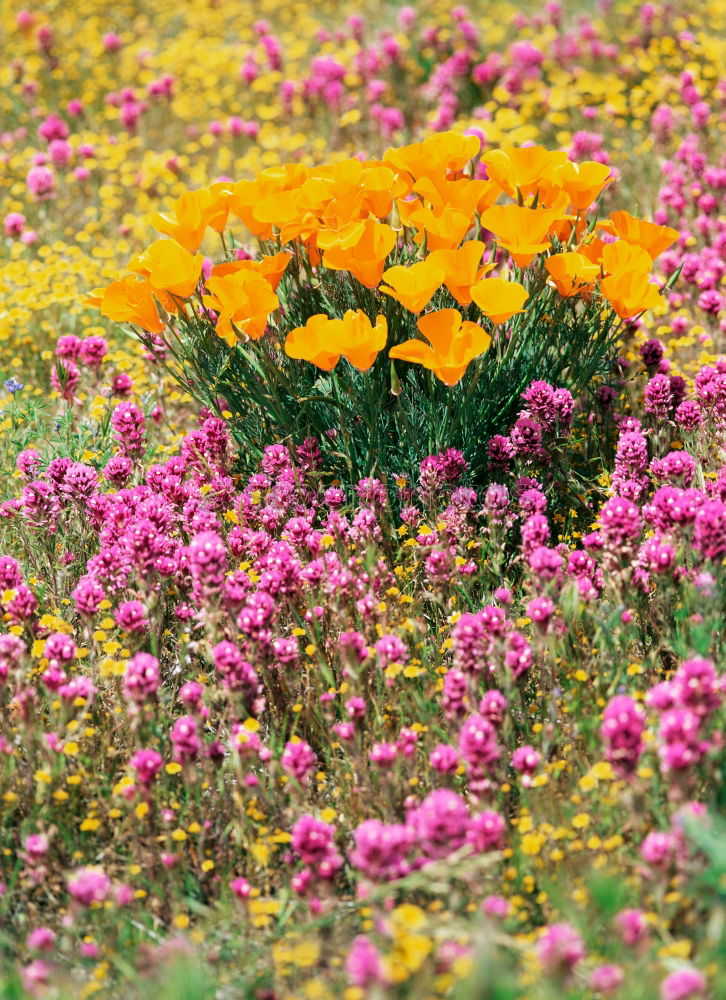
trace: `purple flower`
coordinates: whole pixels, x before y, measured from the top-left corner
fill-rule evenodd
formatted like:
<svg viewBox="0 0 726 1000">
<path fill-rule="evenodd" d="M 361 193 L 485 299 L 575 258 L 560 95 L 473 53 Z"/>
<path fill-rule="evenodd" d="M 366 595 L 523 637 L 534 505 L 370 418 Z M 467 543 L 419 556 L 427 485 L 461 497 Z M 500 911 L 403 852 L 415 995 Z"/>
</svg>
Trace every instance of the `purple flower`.
<svg viewBox="0 0 726 1000">
<path fill-rule="evenodd" d="M 500 435 L 496 435 L 488 441 L 486 450 L 488 460 L 490 465 L 496 468 L 504 469 L 508 468 L 515 456 L 515 449 L 511 441 L 507 438 Z"/>
<path fill-rule="evenodd" d="M 141 784 L 147 788 L 154 782 L 163 764 L 163 759 L 159 753 L 152 749 L 143 749 L 138 751 L 130 760 L 130 766 L 135 770 L 137 778 Z"/>
<path fill-rule="evenodd" d="M 458 794 L 448 789 L 437 789 L 428 795 L 419 806 L 408 815 L 408 823 L 413 826 L 418 843 L 425 857 L 432 860 L 444 858 L 460 848 L 466 841 L 467 830 L 470 823 L 470 815 L 465 802 Z"/>
<path fill-rule="evenodd" d="M 704 976 L 697 970 L 693 968 L 682 968 L 668 975 L 661 983 L 659 993 L 660 1000 L 705 1000 L 708 985 Z"/>
<path fill-rule="evenodd" d="M 645 712 L 629 697 L 622 694 L 611 699 L 604 712 L 601 733 L 605 746 L 605 759 L 610 762 L 621 777 L 629 777 L 634 773 L 644 748 L 643 735 L 645 728 Z"/>
<path fill-rule="evenodd" d="M 323 878 L 331 878 L 342 865 L 342 860 L 336 850 L 334 842 L 335 827 L 304 813 L 291 829 L 292 846 L 305 864 L 314 867 L 318 875 Z"/>
<path fill-rule="evenodd" d="M 500 523 L 505 520 L 509 507 L 510 497 L 507 489 L 503 484 L 493 483 L 487 488 L 484 499 L 483 508 L 484 512 L 493 523 Z"/>
<path fill-rule="evenodd" d="M 533 655 L 531 647 L 525 636 L 517 631 L 511 631 L 507 637 L 505 656 L 505 665 L 513 674 L 515 679 L 523 675 L 532 667 Z"/>
<path fill-rule="evenodd" d="M 625 974 L 623 970 L 620 966 L 613 964 L 603 964 L 593 969 L 590 973 L 588 979 L 588 985 L 591 990 L 603 996 L 608 997 L 612 995 L 618 990 L 625 980 Z"/>
<path fill-rule="evenodd" d="M 620 434 L 617 447 L 615 466 L 616 475 L 628 478 L 640 475 L 646 470 L 648 463 L 648 451 L 646 437 L 640 431 L 631 431 Z"/>
<path fill-rule="evenodd" d="M 405 664 L 408 662 L 410 655 L 407 645 L 397 636 L 393 634 L 385 634 L 375 643 L 375 651 L 380 664 L 384 668 L 393 663 Z"/>
<path fill-rule="evenodd" d="M 650 472 L 659 479 L 668 481 L 680 486 L 689 486 L 693 478 L 695 470 L 695 460 L 688 452 L 681 450 L 668 452 L 663 458 L 653 460 L 650 465 Z"/>
<path fill-rule="evenodd" d="M 77 647 L 72 637 L 63 633 L 53 633 L 46 639 L 43 653 L 44 657 L 49 661 L 49 666 L 54 667 L 72 662 L 75 658 L 77 651 Z"/>
<path fill-rule="evenodd" d="M 41 459 L 37 451 L 31 448 L 19 452 L 16 459 L 16 466 L 21 475 L 26 479 L 32 478 L 41 463 Z"/>
<path fill-rule="evenodd" d="M 30 483 L 22 489 L 20 510 L 25 519 L 35 528 L 44 529 L 54 532 L 57 526 L 57 519 L 61 509 L 61 505 L 57 492 L 50 483 L 38 480 Z"/>
<path fill-rule="evenodd" d="M 704 718 L 719 707 L 723 699 L 723 684 L 712 661 L 703 659 L 692 659 L 683 662 L 674 675 L 670 683 L 670 688 L 674 701 L 696 713 L 699 717 Z"/>
<path fill-rule="evenodd" d="M 379 767 L 384 768 L 392 767 L 396 760 L 398 755 L 398 746 L 394 743 L 375 742 L 372 747 L 368 758 L 371 763 Z"/>
<path fill-rule="evenodd" d="M 639 510 L 633 502 L 619 496 L 614 496 L 603 505 L 600 514 L 600 521 L 602 533 L 605 540 L 615 545 L 622 545 L 638 537 L 641 529 Z"/>
<path fill-rule="evenodd" d="M 459 757 L 455 748 L 447 743 L 440 743 L 431 752 L 429 756 L 429 763 L 434 770 L 441 774 L 454 774 L 458 768 L 459 764 Z"/>
<path fill-rule="evenodd" d="M 519 505 L 522 516 L 527 517 L 536 514 L 544 514 L 547 508 L 547 500 L 546 496 L 540 489 L 534 488 L 530 488 L 522 491 L 519 496 Z"/>
<path fill-rule="evenodd" d="M 530 456 L 538 459 L 543 454 L 542 443 L 543 432 L 542 427 L 538 422 L 528 417 L 520 417 L 516 422 L 510 434 L 511 443 L 516 455 Z"/>
<path fill-rule="evenodd" d="M 50 927 L 37 927 L 30 932 L 27 937 L 26 942 L 28 949 L 32 951 L 51 951 L 56 941 L 56 934 Z"/>
<path fill-rule="evenodd" d="M 360 500 L 367 506 L 382 508 L 387 504 L 387 495 L 385 486 L 381 481 L 375 478 L 360 479 L 355 488 L 356 493 Z"/>
<path fill-rule="evenodd" d="M 563 558 L 557 550 L 544 546 L 537 546 L 527 557 L 528 567 L 539 581 L 560 581 L 562 576 L 562 570 Z"/>
<path fill-rule="evenodd" d="M 307 742 L 300 740 L 296 742 L 287 742 L 281 758 L 282 769 L 302 785 L 306 785 L 318 764 L 318 760 L 313 750 Z"/>
<path fill-rule="evenodd" d="M 506 823 L 504 819 L 499 813 L 487 810 L 473 816 L 467 830 L 466 839 L 476 853 L 483 853 L 487 851 L 501 849 L 504 845 L 506 829 Z"/>
<path fill-rule="evenodd" d="M 145 616 L 146 612 L 144 606 L 138 601 L 134 600 L 121 603 L 117 609 L 114 617 L 117 625 L 125 631 L 131 633 L 144 632 L 148 627 L 149 623 Z"/>
<path fill-rule="evenodd" d="M 676 844 L 673 833 L 653 831 L 646 836 L 640 847 L 640 855 L 647 864 L 657 869 L 669 869 L 675 854 Z"/>
<path fill-rule="evenodd" d="M 101 604 L 106 598 L 105 592 L 99 581 L 93 575 L 84 575 L 79 581 L 72 595 L 77 611 L 85 617 L 90 618 L 96 614 Z"/>
<path fill-rule="evenodd" d="M 345 963 L 345 967 L 350 982 L 353 986 L 364 989 L 376 984 L 384 985 L 386 981 L 383 964 L 380 954 L 376 948 L 366 936 L 357 936 L 353 941 Z"/>
<path fill-rule="evenodd" d="M 639 350 L 640 355 L 643 362 L 648 368 L 655 368 L 660 362 L 664 355 L 664 348 L 660 341 L 656 339 L 651 339 L 642 344 Z"/>
<path fill-rule="evenodd" d="M 660 743 L 658 750 L 662 772 L 667 773 L 686 770 L 699 763 L 708 747 L 708 743 L 701 739 L 700 732 L 701 718 L 695 712 L 685 708 L 675 708 L 667 711 L 662 715 L 658 734 Z"/>
<path fill-rule="evenodd" d="M 481 673 L 487 669 L 486 657 L 489 646 L 489 639 L 481 613 L 467 613 L 462 614 L 452 629 L 451 634 L 453 645 L 453 654 L 455 667 L 460 671 L 466 674 Z"/>
<path fill-rule="evenodd" d="M 139 652 L 128 662 L 124 678 L 124 689 L 126 696 L 136 703 L 141 704 L 148 698 L 155 694 L 159 686 L 160 679 L 159 670 L 159 661 L 151 654 Z"/>
<path fill-rule="evenodd" d="M 726 504 L 719 500 L 715 499 L 707 501 L 701 505 L 695 517 L 694 525 L 693 546 L 704 558 L 712 560 L 721 560 L 726 552 Z"/>
<path fill-rule="evenodd" d="M 121 454 L 116 454 L 110 458 L 103 470 L 103 476 L 108 482 L 117 487 L 123 487 L 128 480 L 133 470 L 133 463 L 129 456 Z"/>
<path fill-rule="evenodd" d="M 408 858 L 414 842 L 414 831 L 410 826 L 399 824 L 387 825 L 376 819 L 362 821 L 353 832 L 354 847 L 350 854 L 350 861 L 365 877 L 374 882 L 385 882 L 397 879 L 407 874 L 411 867 Z"/>
<path fill-rule="evenodd" d="M 527 745 L 517 748 L 512 755 L 512 766 L 514 770 L 522 774 L 525 779 L 529 779 L 535 772 L 541 763 L 542 757 L 540 753 L 532 746 Z"/>
<path fill-rule="evenodd" d="M 534 623 L 543 629 L 547 628 L 550 620 L 556 611 L 555 606 L 551 600 L 547 597 L 539 597 L 530 601 L 527 606 L 527 613 Z"/>
<path fill-rule="evenodd" d="M 38 200 L 45 200 L 51 196 L 55 187 L 55 176 L 53 172 L 49 167 L 42 165 L 32 165 L 26 176 L 26 184 L 31 194 Z"/>
<path fill-rule="evenodd" d="M 67 469 L 62 482 L 59 486 L 59 492 L 62 497 L 71 501 L 84 504 L 98 491 L 98 476 L 94 468 L 74 461 Z"/>
<path fill-rule="evenodd" d="M 133 459 L 142 457 L 146 450 L 146 421 L 140 408 L 131 402 L 123 401 L 116 406 L 111 417 L 111 425 L 114 432 L 113 436 L 119 447 L 121 453 Z"/>
<path fill-rule="evenodd" d="M 537 955 L 541 964 L 546 972 L 552 975 L 567 976 L 586 955 L 586 951 L 583 941 L 572 926 L 566 923 L 560 923 L 548 926 L 539 939 L 537 945 Z"/>
<path fill-rule="evenodd" d="M 80 360 L 89 367 L 93 369 L 99 368 L 108 351 L 108 346 L 107 342 L 103 337 L 95 336 L 89 336 L 82 341 L 79 353 Z"/>
<path fill-rule="evenodd" d="M 496 731 L 491 722 L 482 715 L 473 714 L 466 719 L 459 732 L 459 749 L 463 760 L 476 770 L 487 771 L 499 760 L 500 752 L 497 744 Z"/>
<path fill-rule="evenodd" d="M 444 677 L 441 701 L 444 713 L 448 719 L 455 719 L 464 715 L 467 710 L 468 676 L 461 670 L 455 668 L 448 671 Z"/>
<path fill-rule="evenodd" d="M 647 384 L 644 391 L 645 412 L 656 418 L 662 419 L 666 418 L 673 405 L 673 396 L 669 378 L 662 374 L 656 374 Z"/>
<path fill-rule="evenodd" d="M 196 598 L 201 601 L 207 601 L 221 590 L 224 580 L 227 567 L 227 551 L 223 539 L 214 531 L 204 531 L 194 536 L 188 548 L 190 569 L 194 586 Z"/>
<path fill-rule="evenodd" d="M 274 619 L 276 610 L 275 602 L 268 592 L 260 591 L 250 595 L 238 617 L 238 624 L 243 633 L 251 638 L 259 637 L 262 631 L 268 627 Z"/>
<path fill-rule="evenodd" d="M 553 388 L 550 384 L 542 380 L 536 380 L 530 384 L 522 394 L 522 398 L 526 404 L 526 408 L 530 411 L 536 419 L 546 426 L 553 418 L 553 408 L 552 404 Z"/>
<path fill-rule="evenodd" d="M 635 909 L 627 909 L 618 913 L 615 919 L 615 927 L 621 939 L 626 946 L 631 947 L 643 944 L 647 941 L 650 935 L 649 926 L 645 915 L 642 911 Z"/>
<path fill-rule="evenodd" d="M 675 417 L 676 422 L 684 431 L 691 432 L 697 429 L 701 424 L 703 420 L 701 409 L 695 401 L 689 400 L 685 400 L 676 408 Z"/>
<path fill-rule="evenodd" d="M 174 759 L 182 764 L 193 760 L 198 756 L 201 749 L 201 743 L 197 731 L 197 720 L 192 716 L 188 715 L 177 719 L 172 728 L 170 735 L 172 743 Z"/>
<path fill-rule="evenodd" d="M 17 561 L 11 557 L 6 555 L 0 555 L 0 589 L 5 590 L 14 589 L 22 583 L 22 573 L 19 565 Z"/>
<path fill-rule="evenodd" d="M 505 719 L 507 707 L 507 701 L 502 692 L 497 689 L 491 689 L 485 693 L 479 703 L 479 713 L 490 721 L 495 728 L 500 729 Z"/>
<path fill-rule="evenodd" d="M 111 888 L 111 883 L 109 878 L 102 869 L 86 867 L 78 870 L 69 877 L 67 884 L 68 891 L 72 898 L 83 906 L 88 907 L 95 903 L 102 903 L 107 899 Z"/>
<path fill-rule="evenodd" d="M 522 537 L 522 548 L 525 555 L 530 551 L 538 547 L 546 544 L 550 538 L 550 531 L 547 519 L 543 514 L 532 514 L 522 525 L 521 531 Z"/>
</svg>

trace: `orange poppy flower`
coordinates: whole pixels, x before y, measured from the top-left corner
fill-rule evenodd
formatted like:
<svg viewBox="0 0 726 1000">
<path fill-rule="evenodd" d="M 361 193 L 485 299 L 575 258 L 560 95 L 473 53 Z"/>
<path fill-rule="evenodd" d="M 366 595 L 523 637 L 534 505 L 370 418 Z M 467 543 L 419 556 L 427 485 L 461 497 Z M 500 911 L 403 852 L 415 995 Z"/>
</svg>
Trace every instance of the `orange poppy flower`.
<svg viewBox="0 0 726 1000">
<path fill-rule="evenodd" d="M 180 298 L 188 298 L 195 290 L 200 278 L 203 261 L 202 255 L 191 253 L 174 240 L 168 239 L 159 239 L 149 246 L 134 262 L 140 270 L 142 268 L 147 273 L 150 285 L 156 291 L 163 291 Z"/>
<path fill-rule="evenodd" d="M 570 204 L 570 199 L 565 191 L 559 190 L 546 204 L 548 209 L 557 211 L 559 216 L 552 225 L 548 232 L 550 239 L 554 237 L 562 244 L 568 244 L 573 234 L 573 227 L 578 240 L 586 234 L 588 223 L 584 216 L 579 217 L 569 212 Z M 538 206 L 543 207 L 542 199 L 538 199 Z"/>
<path fill-rule="evenodd" d="M 609 183 L 613 182 L 611 168 L 607 165 L 594 161 L 587 161 L 577 164 L 568 160 L 562 167 L 559 173 L 562 185 L 567 194 L 574 209 L 578 212 L 585 212 Z"/>
<path fill-rule="evenodd" d="M 626 271 L 603 278 L 600 286 L 603 294 L 621 319 L 629 319 L 658 304 L 660 300 L 660 296 L 658 286 L 650 282 L 647 274 L 636 271 Z"/>
<path fill-rule="evenodd" d="M 445 309 L 427 314 L 418 320 L 418 328 L 429 343 L 411 339 L 389 350 L 390 358 L 419 364 L 432 371 L 446 386 L 452 386 L 459 382 L 471 361 L 485 353 L 490 348 L 491 336 L 477 324 L 462 320 L 460 312 L 456 309 Z"/>
<path fill-rule="evenodd" d="M 308 361 L 324 371 L 331 371 L 339 362 L 341 354 L 338 344 L 341 337 L 343 324 L 341 319 L 332 319 L 325 314 L 317 314 L 310 317 L 304 327 L 296 327 L 288 335 L 285 342 L 285 354 L 294 359 Z"/>
<path fill-rule="evenodd" d="M 164 324 L 159 317 L 152 290 L 148 282 L 129 275 L 94 293 L 91 300 L 99 309 L 102 314 L 113 321 L 135 324 L 150 333 L 160 333 L 164 328 Z"/>
<path fill-rule="evenodd" d="M 208 227 L 220 234 L 226 228 L 229 215 L 229 200 L 231 196 L 231 183 L 224 181 L 219 181 L 211 184 L 205 190 L 210 194 L 210 202 L 207 209 L 208 219 Z"/>
<path fill-rule="evenodd" d="M 326 251 L 336 248 L 346 251 L 354 247 L 360 242 L 366 231 L 366 223 L 362 220 L 356 220 L 350 222 L 338 229 L 322 229 L 316 235 L 316 245 L 319 250 Z"/>
<path fill-rule="evenodd" d="M 249 231 L 262 239 L 271 239 L 273 235 L 273 227 L 271 222 L 262 222 L 254 216 L 254 210 L 263 200 L 276 193 L 299 189 L 308 177 L 310 172 L 308 168 L 298 164 L 289 164 L 284 166 L 269 168 L 258 173 L 253 180 L 243 180 L 234 184 L 228 199 L 229 210 L 240 219 Z M 277 221 L 285 217 L 278 214 Z"/>
<path fill-rule="evenodd" d="M 378 161 L 362 161 L 351 159 L 313 171 L 315 178 L 326 185 L 327 196 L 324 206 L 316 213 L 326 227 L 337 229 L 352 220 L 365 218 L 372 214 L 380 219 L 386 217 L 391 210 L 394 197 L 409 190 L 407 182 L 399 179 L 391 168 L 383 165 Z"/>
<path fill-rule="evenodd" d="M 269 228 L 271 233 L 279 230 L 279 239 L 283 244 L 299 238 L 306 242 L 323 226 L 317 216 L 305 206 L 300 189 L 291 190 L 278 191 L 260 199 L 251 209 L 253 224 L 265 231 Z"/>
<path fill-rule="evenodd" d="M 232 323 L 244 334 L 252 340 L 258 340 L 264 333 L 269 314 L 279 306 L 278 296 L 272 291 L 269 283 L 258 273 L 244 270 L 222 276 L 210 277 L 206 283 L 209 294 L 203 296 L 204 305 L 218 313 L 216 332 L 219 336 L 226 340 L 230 347 L 234 345 L 237 339 Z"/>
<path fill-rule="evenodd" d="M 363 190 L 363 208 L 366 213 L 371 213 L 379 219 L 386 217 L 391 210 L 394 198 L 403 194 L 409 185 L 405 180 L 397 176 L 391 168 L 383 165 L 376 161 L 371 161 L 364 172 L 361 182 Z"/>
<path fill-rule="evenodd" d="M 591 262 L 600 265 L 602 261 L 602 254 L 605 243 L 602 239 L 598 237 L 590 236 L 587 240 L 578 247 L 578 252 L 587 258 Z"/>
<path fill-rule="evenodd" d="M 461 170 L 480 150 L 480 140 L 475 136 L 468 136 L 450 131 L 435 134 L 422 141 L 405 146 L 386 150 L 383 159 L 385 164 L 400 172 L 405 171 L 415 180 L 421 177 L 436 177 L 447 171 L 455 172 Z"/>
<path fill-rule="evenodd" d="M 323 265 L 327 268 L 340 271 L 348 271 L 364 286 L 374 288 L 380 281 L 384 271 L 386 259 L 396 242 L 396 234 L 390 226 L 368 218 L 363 224 L 363 231 L 355 243 L 345 247 L 334 245 L 324 252 Z"/>
<path fill-rule="evenodd" d="M 285 351 L 289 357 L 308 361 L 326 371 L 333 370 L 342 355 L 356 368 L 362 372 L 368 371 L 387 341 L 387 324 L 384 316 L 378 316 L 373 326 L 363 311 L 347 310 L 342 319 L 332 319 L 324 314 L 318 314 L 310 318 L 304 327 L 298 327 L 291 331 L 285 342 Z"/>
<path fill-rule="evenodd" d="M 605 275 L 633 271 L 645 274 L 651 271 L 652 261 L 648 253 L 641 247 L 623 240 L 618 240 L 613 243 L 603 245 L 601 255 L 602 268 Z"/>
<path fill-rule="evenodd" d="M 347 310 L 343 318 L 343 329 L 340 343 L 341 353 L 352 366 L 363 372 L 368 371 L 373 364 L 378 354 L 385 346 L 388 334 L 387 321 L 383 315 L 378 315 L 374 326 L 362 310 Z"/>
<path fill-rule="evenodd" d="M 177 313 L 180 309 L 180 304 L 178 299 L 166 291 L 159 288 L 155 288 L 151 291 L 153 296 L 167 313 Z M 130 259 L 127 266 L 130 271 L 142 278 L 148 285 L 150 270 L 143 260 L 143 253 L 134 256 Z"/>
<path fill-rule="evenodd" d="M 472 216 L 447 206 L 437 212 L 420 204 L 415 210 L 409 213 L 408 224 L 418 230 L 415 242 L 421 244 L 425 235 L 428 247 L 432 250 L 457 248 L 472 225 Z"/>
<path fill-rule="evenodd" d="M 382 286 L 380 290 L 399 301 L 405 308 L 414 313 L 419 313 L 427 305 L 434 293 L 444 281 L 445 273 L 441 267 L 427 259 L 407 267 L 399 265 L 387 269 L 383 275 L 383 279 L 390 287 Z"/>
<path fill-rule="evenodd" d="M 548 232 L 561 217 L 560 211 L 549 209 L 532 209 L 513 204 L 501 206 L 493 206 L 481 215 L 481 224 L 495 234 L 497 243 L 509 252 L 516 264 L 521 267 L 527 267 L 537 253 L 549 248 Z"/>
<path fill-rule="evenodd" d="M 524 198 L 533 194 L 546 182 L 552 183 L 556 176 L 556 169 L 567 160 L 567 153 L 563 151 L 549 151 L 540 146 L 518 148 L 512 147 L 487 151 L 481 157 L 482 162 L 486 165 L 488 177 L 493 181 L 507 194 L 516 198 L 518 190 Z"/>
<path fill-rule="evenodd" d="M 644 249 L 654 261 L 663 252 L 675 242 L 679 234 L 675 229 L 665 226 L 661 226 L 633 216 L 625 210 L 610 213 L 614 233 L 623 239 Z"/>
<path fill-rule="evenodd" d="M 183 193 L 174 204 L 173 214 L 156 214 L 151 222 L 158 231 L 171 237 L 188 251 L 194 253 L 199 247 L 209 226 L 220 232 L 225 227 L 229 210 L 228 205 L 229 192 L 226 185 L 217 182 L 209 188 Z"/>
<path fill-rule="evenodd" d="M 435 250 L 430 253 L 427 260 L 444 270 L 444 283 L 452 295 L 461 306 L 468 306 L 471 301 L 470 288 L 495 266 L 494 264 L 481 265 L 482 257 L 485 250 L 485 243 L 477 240 L 467 240 L 460 248 L 451 250 Z"/>
<path fill-rule="evenodd" d="M 501 193 L 498 185 L 490 180 L 474 180 L 469 182 L 476 189 L 478 194 L 477 205 L 477 212 L 482 213 L 494 205 L 497 201 Z"/>
<path fill-rule="evenodd" d="M 545 267 L 552 280 L 551 284 L 555 287 L 560 296 L 564 298 L 574 297 L 592 289 L 600 273 L 600 267 L 581 253 L 575 252 L 556 253 L 545 261 Z"/>
<path fill-rule="evenodd" d="M 524 312 L 524 304 L 528 297 L 528 293 L 522 284 L 494 277 L 479 282 L 471 287 L 471 297 L 482 313 L 490 319 L 492 323 L 497 324 L 505 322 L 514 315 Z"/>
<path fill-rule="evenodd" d="M 423 177 L 415 183 L 413 191 L 421 197 L 423 202 L 432 208 L 437 213 L 447 208 L 454 209 L 468 217 L 472 217 L 482 195 L 481 185 L 486 185 L 486 181 L 473 181 L 467 178 L 463 178 L 456 180 L 447 180 L 444 176 L 433 177 Z"/>
<path fill-rule="evenodd" d="M 262 257 L 258 260 L 245 260 L 222 263 L 214 266 L 211 272 L 211 277 L 221 277 L 241 271 L 248 271 L 258 273 L 267 280 L 271 288 L 275 291 L 291 259 L 290 253 L 282 251 L 276 254 Z"/>
<path fill-rule="evenodd" d="M 417 225 L 412 221 L 412 216 L 421 209 L 422 205 L 419 199 L 412 194 L 404 198 L 396 200 L 396 212 L 403 226 L 415 229 Z"/>
</svg>

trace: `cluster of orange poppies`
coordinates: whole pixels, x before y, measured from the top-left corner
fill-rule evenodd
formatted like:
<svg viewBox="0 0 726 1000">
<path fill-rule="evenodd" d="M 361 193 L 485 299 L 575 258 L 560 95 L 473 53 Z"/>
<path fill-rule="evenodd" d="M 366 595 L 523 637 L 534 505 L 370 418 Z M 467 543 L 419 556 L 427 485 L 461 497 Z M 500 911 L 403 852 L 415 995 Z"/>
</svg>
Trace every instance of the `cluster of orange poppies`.
<svg viewBox="0 0 726 1000">
<path fill-rule="evenodd" d="M 479 138 L 449 131 L 404 147 L 389 149 L 381 160 L 352 159 L 315 168 L 291 165 L 267 169 L 251 180 L 218 184 L 182 195 L 169 215 L 156 215 L 154 224 L 165 236 L 129 263 L 132 274 L 93 294 L 92 300 L 107 317 L 157 334 L 165 328 L 160 309 L 172 314 L 204 307 L 216 313 L 216 331 L 231 347 L 240 339 L 259 340 L 280 303 L 276 291 L 283 273 L 292 265 L 301 275 L 317 267 L 346 272 L 361 285 L 397 300 L 409 313 L 422 314 L 443 285 L 462 309 L 474 304 L 490 324 L 502 324 L 523 311 L 529 293 L 520 281 L 488 275 L 496 264 L 484 262 L 486 245 L 479 237 L 486 230 L 516 268 L 524 271 L 542 254 L 548 283 L 563 298 L 590 298 L 597 287 L 621 319 L 630 319 L 657 303 L 660 289 L 651 280 L 652 261 L 677 238 L 677 232 L 618 211 L 592 225 L 585 213 L 612 179 L 608 166 L 595 162 L 572 163 L 565 153 L 534 146 L 481 152 Z M 360 309 L 336 319 L 320 313 L 286 335 L 286 354 L 330 371 L 343 356 L 360 371 L 368 370 L 386 344 L 388 331 L 384 315 L 372 323 Z M 389 357 L 425 365 L 449 386 L 459 381 L 470 362 L 488 349 L 492 334 L 476 323 L 465 321 L 458 309 L 444 308 L 421 315 L 417 325 L 422 337 L 391 347 Z M 199 250 L 208 228 L 222 234 L 232 214 L 267 248 L 277 245 L 278 253 L 215 265 L 201 285 L 203 258 Z M 391 255 L 415 263 L 387 265 Z M 486 179 L 477 178 L 479 162 L 486 166 Z M 199 295 L 196 308 L 187 300 Z"/>
</svg>

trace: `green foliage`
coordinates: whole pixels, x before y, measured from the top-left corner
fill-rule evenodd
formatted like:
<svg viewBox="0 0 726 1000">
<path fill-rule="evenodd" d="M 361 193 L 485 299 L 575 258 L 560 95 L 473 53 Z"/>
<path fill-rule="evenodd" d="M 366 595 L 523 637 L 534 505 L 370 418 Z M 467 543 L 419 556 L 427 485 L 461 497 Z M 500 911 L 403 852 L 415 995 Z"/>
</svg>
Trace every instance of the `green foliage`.
<svg viewBox="0 0 726 1000">
<path fill-rule="evenodd" d="M 281 305 L 262 340 L 241 342 L 230 348 L 216 333 L 206 314 L 182 314 L 172 319 L 173 333 L 168 335 L 172 372 L 182 386 L 204 404 L 230 414 L 229 424 L 242 452 L 246 472 L 253 468 L 267 445 L 278 442 L 300 444 L 306 436 L 315 436 L 325 455 L 325 469 L 347 484 L 367 475 L 399 474 L 412 479 L 422 458 L 451 446 L 463 450 L 476 485 L 485 481 L 487 439 L 498 433 L 506 433 L 521 407 L 521 392 L 536 378 L 570 390 L 576 396 L 589 392 L 611 374 L 617 351 L 617 319 L 605 300 L 562 299 L 546 282 L 544 269 L 530 268 L 521 278 L 530 295 L 525 311 L 501 327 L 492 326 L 473 305 L 462 311 L 465 320 L 480 322 L 493 334 L 491 350 L 471 363 L 463 379 L 451 389 L 418 365 L 390 361 L 387 348 L 419 336 L 415 316 L 389 296 L 363 287 L 347 273 L 321 269 L 314 274 L 302 252 L 296 253 L 277 290 Z M 349 309 L 362 309 L 372 322 L 382 313 L 388 322 L 389 342 L 368 372 L 362 374 L 342 359 L 330 374 L 307 362 L 289 359 L 283 351 L 286 334 L 320 312 L 337 318 Z M 457 306 L 444 287 L 432 299 L 431 310 Z"/>
</svg>

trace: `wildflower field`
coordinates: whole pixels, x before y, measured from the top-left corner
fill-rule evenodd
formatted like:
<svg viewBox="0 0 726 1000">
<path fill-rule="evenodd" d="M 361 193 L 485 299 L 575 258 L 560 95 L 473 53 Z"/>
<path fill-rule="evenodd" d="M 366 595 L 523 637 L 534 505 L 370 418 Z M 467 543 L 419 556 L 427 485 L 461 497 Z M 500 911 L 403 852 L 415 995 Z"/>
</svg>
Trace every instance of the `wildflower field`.
<svg viewBox="0 0 726 1000">
<path fill-rule="evenodd" d="M 114 998 L 169 1000 L 725 1000 L 726 963 L 726 2 L 562 2 L 281 0 L 4 1 L 0 29 L 0 1000 Z"/>
</svg>

